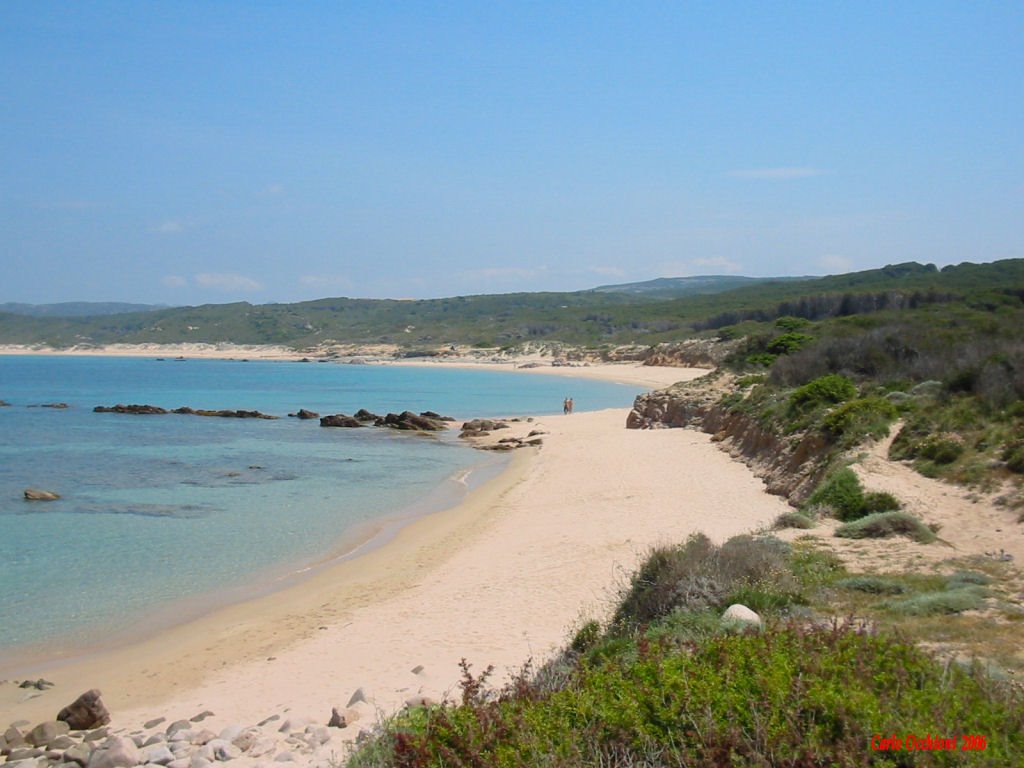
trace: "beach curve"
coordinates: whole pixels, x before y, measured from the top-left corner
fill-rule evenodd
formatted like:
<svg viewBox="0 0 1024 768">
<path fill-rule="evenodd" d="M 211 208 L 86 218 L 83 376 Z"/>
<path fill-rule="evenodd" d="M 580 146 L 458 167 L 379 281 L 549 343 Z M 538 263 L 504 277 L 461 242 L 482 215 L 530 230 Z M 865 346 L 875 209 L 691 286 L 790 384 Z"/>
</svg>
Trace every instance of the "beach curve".
<svg viewBox="0 0 1024 768">
<path fill-rule="evenodd" d="M 361 687 L 382 712 L 392 711 L 414 694 L 440 698 L 454 689 L 463 656 L 479 667 L 494 664 L 503 676 L 531 657 L 539 662 L 564 641 L 573 624 L 585 617 L 604 617 L 616 588 L 651 544 L 677 541 L 698 529 L 719 540 L 768 523 L 786 507 L 782 500 L 768 495 L 749 469 L 718 450 L 707 435 L 687 430 L 625 431 L 626 408 L 536 419 L 529 428 L 545 432 L 543 449 L 518 452 L 506 472 L 470 493 L 461 505 L 411 523 L 387 544 L 353 560 L 333 566 L 294 587 L 223 609 L 139 644 L 46 669 L 45 676 L 58 685 L 28 701 L 17 701 L 9 686 L 1 687 L 0 719 L 45 720 L 85 689 L 100 686 L 118 727 L 131 728 L 156 717 L 180 718 L 211 709 L 211 725 L 257 721 L 280 712 L 303 713 L 325 722 L 332 706 L 344 706 L 352 692 Z M 622 365 L 525 371 L 606 377 L 650 387 L 698 375 L 704 371 Z"/>
</svg>

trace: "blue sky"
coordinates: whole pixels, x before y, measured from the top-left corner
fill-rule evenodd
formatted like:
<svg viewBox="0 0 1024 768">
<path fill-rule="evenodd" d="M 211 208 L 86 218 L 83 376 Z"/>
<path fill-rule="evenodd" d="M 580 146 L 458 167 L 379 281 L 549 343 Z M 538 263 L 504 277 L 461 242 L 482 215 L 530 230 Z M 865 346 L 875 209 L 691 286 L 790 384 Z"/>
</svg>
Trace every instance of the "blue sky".
<svg viewBox="0 0 1024 768">
<path fill-rule="evenodd" d="M 0 301 L 120 300 L 180 304 L 291 301 L 329 296 L 422 297 L 529 290 L 575 290 L 603 284 L 691 274 L 826 274 L 910 260 L 943 264 L 1024 256 L 1024 5 L 1019 2 L 608 2 L 566 3 L 59 2 L 7 0 L 0 13 Z"/>
</svg>

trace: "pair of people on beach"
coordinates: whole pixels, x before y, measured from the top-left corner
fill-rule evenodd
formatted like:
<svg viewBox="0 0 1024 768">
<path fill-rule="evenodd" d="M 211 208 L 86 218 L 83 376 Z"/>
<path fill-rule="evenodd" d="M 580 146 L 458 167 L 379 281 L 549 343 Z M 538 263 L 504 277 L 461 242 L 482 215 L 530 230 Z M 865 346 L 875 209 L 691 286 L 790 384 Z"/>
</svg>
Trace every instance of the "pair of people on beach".
<svg viewBox="0 0 1024 768">
<path fill-rule="evenodd" d="M 572 398 L 565 398 L 563 402 L 563 414 L 568 415 L 572 413 L 574 404 Z"/>
</svg>

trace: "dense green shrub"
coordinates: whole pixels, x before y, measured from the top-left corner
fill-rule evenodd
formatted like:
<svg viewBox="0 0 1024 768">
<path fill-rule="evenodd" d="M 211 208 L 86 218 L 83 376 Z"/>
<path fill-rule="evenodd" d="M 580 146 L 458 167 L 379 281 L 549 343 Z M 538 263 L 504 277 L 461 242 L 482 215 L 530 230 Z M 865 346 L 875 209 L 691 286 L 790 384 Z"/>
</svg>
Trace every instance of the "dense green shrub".
<svg viewBox="0 0 1024 768">
<path fill-rule="evenodd" d="M 769 342 L 767 348 L 767 352 L 777 355 L 783 355 L 792 353 L 806 346 L 815 340 L 813 337 L 806 334 L 795 332 L 789 332 L 776 337 Z"/>
<path fill-rule="evenodd" d="M 938 464 L 950 464 L 957 460 L 964 452 L 964 446 L 962 442 L 947 436 L 936 435 L 925 439 L 918 446 L 915 452 L 917 456 L 930 460 Z"/>
<path fill-rule="evenodd" d="M 884 538 L 894 535 L 905 535 L 921 543 L 930 543 L 936 540 L 934 532 L 919 519 L 908 513 L 900 511 L 872 513 L 836 528 L 835 536 L 854 539 L 867 538 Z"/>
<path fill-rule="evenodd" d="M 806 507 L 823 506 L 828 507 L 838 519 L 846 521 L 853 520 L 864 515 L 864 494 L 859 480 L 853 470 L 847 466 L 832 473 L 824 480 L 807 500 Z"/>
<path fill-rule="evenodd" d="M 857 392 L 853 382 L 843 376 L 836 374 L 829 374 L 818 378 L 794 390 L 790 396 L 790 405 L 799 410 L 806 410 L 824 405 L 841 403 L 856 396 Z"/>
<path fill-rule="evenodd" d="M 745 360 L 748 365 L 769 368 L 775 361 L 777 356 L 769 353 L 755 353 L 746 356 Z"/>
<path fill-rule="evenodd" d="M 949 766 L 963 764 L 960 751 L 893 752 L 894 759 L 870 748 L 874 734 L 983 734 L 987 740 L 983 764 L 999 768 L 1019 765 L 1024 753 L 1024 713 L 1017 693 L 986 678 L 978 668 L 944 667 L 910 644 L 888 636 L 841 629 L 810 629 L 793 626 L 758 632 L 706 636 L 682 652 L 669 636 L 626 643 L 594 664 L 582 664 L 561 690 L 539 692 L 524 674 L 493 696 L 481 696 L 478 678 L 463 678 L 463 703 L 404 713 L 390 723 L 379 737 L 351 758 L 350 768 L 581 768 L 585 766 L 686 766 L 693 768 L 774 766 L 780 768 L 812 766 Z"/>
<path fill-rule="evenodd" d="M 897 498 L 888 492 L 869 492 L 864 495 L 864 502 L 863 509 L 865 514 L 869 514 L 879 512 L 884 512 L 897 510 L 901 508 L 901 504 Z"/>
<path fill-rule="evenodd" d="M 781 330 L 788 332 L 795 332 L 805 327 L 810 324 L 808 320 L 804 318 L 791 316 L 782 316 L 775 320 L 774 325 Z"/>
<path fill-rule="evenodd" d="M 742 586 L 779 580 L 785 575 L 789 546 L 776 538 L 744 535 L 731 538 L 719 547 L 715 545 L 704 534 L 693 534 L 683 545 L 653 548 L 630 580 L 613 619 L 612 625 L 621 630 L 648 624 L 678 609 L 696 610 L 711 607 L 725 607 L 728 595 Z M 787 585 L 780 581 L 779 586 L 783 592 Z"/>
<path fill-rule="evenodd" d="M 835 437 L 844 437 L 849 441 L 858 441 L 866 437 L 880 438 L 887 434 L 891 423 L 899 415 L 896 407 L 888 399 L 873 396 L 849 401 L 838 406 L 824 418 L 823 423 L 825 430 Z"/>
<path fill-rule="evenodd" d="M 1001 458 L 1006 464 L 1007 469 L 1018 474 L 1024 474 L 1024 440 L 1018 440 L 1007 444 L 1004 448 L 1001 454 Z"/>
</svg>

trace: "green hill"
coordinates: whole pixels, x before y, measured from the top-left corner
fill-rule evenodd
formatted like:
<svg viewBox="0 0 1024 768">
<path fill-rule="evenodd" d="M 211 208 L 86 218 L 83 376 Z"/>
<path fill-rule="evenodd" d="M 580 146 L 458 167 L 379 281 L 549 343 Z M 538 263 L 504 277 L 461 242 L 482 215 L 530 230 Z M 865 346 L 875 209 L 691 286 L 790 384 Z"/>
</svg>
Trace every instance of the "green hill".
<svg viewBox="0 0 1024 768">
<path fill-rule="evenodd" d="M 469 296 L 413 301 L 337 298 L 288 304 L 215 304 L 83 318 L 32 317 L 0 313 L 0 343 L 66 347 L 79 344 L 200 342 L 204 343 L 279 344 L 298 348 L 331 343 L 389 343 L 407 347 L 459 344 L 483 346 L 513 346 L 533 341 L 586 345 L 639 343 L 650 344 L 674 340 L 750 320 L 763 321 L 786 315 L 816 319 L 960 300 L 966 296 L 997 298 L 1014 289 L 1024 290 L 1024 259 L 965 265 L 942 268 L 910 262 L 878 269 L 820 278 L 766 280 L 716 293 L 655 300 L 646 291 L 618 292 L 605 289 L 560 293 L 527 293 Z"/>
</svg>

